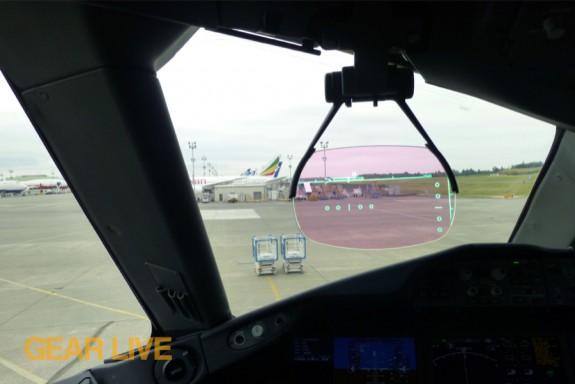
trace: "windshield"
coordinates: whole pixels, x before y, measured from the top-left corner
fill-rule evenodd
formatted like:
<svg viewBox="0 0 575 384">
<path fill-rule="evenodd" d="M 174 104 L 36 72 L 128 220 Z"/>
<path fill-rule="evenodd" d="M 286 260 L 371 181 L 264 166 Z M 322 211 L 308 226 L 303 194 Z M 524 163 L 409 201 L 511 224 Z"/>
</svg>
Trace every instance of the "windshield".
<svg viewBox="0 0 575 384">
<path fill-rule="evenodd" d="M 238 315 L 309 289 L 341 278 L 465 243 L 507 241 L 550 148 L 554 135 L 554 127 L 468 96 L 455 93 L 426 84 L 421 77 L 416 76 L 415 97 L 407 102 L 455 172 L 459 186 L 454 225 L 443 238 L 423 245 L 383 250 L 355 250 L 318 244 L 308 239 L 296 241 L 299 256 L 305 256 L 300 265 L 291 265 L 282 246 L 282 236 L 296 239 L 300 231 L 288 194 L 293 173 L 330 107 L 324 100 L 324 75 L 353 64 L 353 56 L 338 52 L 324 52 L 318 57 L 259 44 L 200 30 L 159 74 L 189 174 L 233 312 Z M 350 108 L 343 106 L 315 148 L 319 151 L 352 146 L 379 145 L 423 146 L 425 142 L 394 102 L 383 102 L 376 109 L 370 103 L 356 103 Z M 261 176 L 271 165 L 274 171 L 266 177 Z"/>
<path fill-rule="evenodd" d="M 238 315 L 338 279 L 461 244 L 477 242 L 503 242 L 507 241 L 549 150 L 554 134 L 554 127 L 467 96 L 426 85 L 417 75 L 415 97 L 407 101 L 456 173 L 459 186 L 454 224 L 443 238 L 423 245 L 385 250 L 358 250 L 320 245 L 301 235 L 288 194 L 293 173 L 330 106 L 324 102 L 323 75 L 353 64 L 352 55 L 327 51 L 316 57 L 201 31 L 158 73 L 194 191 L 234 316 Z M 104 358 L 128 349 L 128 338 L 150 336 L 150 322 L 93 230 L 7 85 L 3 82 L 0 122 L 0 181 L 3 187 L 0 199 L 0 303 L 0 334 L 5 341 L 0 348 L 0 377 L 14 383 L 47 382 L 96 365 L 96 361 L 67 360 L 34 362 L 21 348 L 32 337 L 102 337 L 105 341 Z M 325 149 L 367 145 L 421 146 L 426 143 L 394 104 L 382 103 L 376 108 L 365 103 L 343 108 L 320 140 Z"/>
</svg>

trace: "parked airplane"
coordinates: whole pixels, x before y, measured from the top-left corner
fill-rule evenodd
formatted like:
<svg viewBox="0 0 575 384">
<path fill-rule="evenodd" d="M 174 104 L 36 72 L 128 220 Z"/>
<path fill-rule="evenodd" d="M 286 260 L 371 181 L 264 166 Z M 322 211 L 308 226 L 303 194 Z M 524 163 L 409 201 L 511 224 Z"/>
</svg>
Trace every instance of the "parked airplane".
<svg viewBox="0 0 575 384">
<path fill-rule="evenodd" d="M 259 184 L 267 182 L 278 177 L 282 164 L 281 155 L 278 155 L 273 161 L 263 168 L 263 171 L 259 172 L 255 169 L 249 168 L 237 176 L 219 176 L 195 177 L 192 181 L 194 192 L 198 200 L 201 198 L 203 191 L 213 189 L 214 185 L 232 183 L 248 183 Z"/>
<path fill-rule="evenodd" d="M 51 179 L 48 178 L 44 179 L 37 179 L 21 182 L 28 187 L 30 191 L 40 191 L 44 193 L 59 193 L 68 191 L 69 187 L 66 181 L 62 179 Z"/>
<path fill-rule="evenodd" d="M 20 182 L 16 181 L 0 181 L 0 196 L 2 196 L 10 194 L 20 195 L 25 192 L 28 188 L 28 186 Z"/>
<path fill-rule="evenodd" d="M 276 179 L 278 175 L 281 168 L 282 163 L 280 159 L 281 159 L 281 155 L 279 155 L 266 167 L 264 169 L 259 175 L 259 176 L 263 176 L 267 177 L 272 176 Z M 256 176 L 257 171 L 256 170 L 252 170 L 249 168 L 241 175 L 245 176 Z"/>
</svg>

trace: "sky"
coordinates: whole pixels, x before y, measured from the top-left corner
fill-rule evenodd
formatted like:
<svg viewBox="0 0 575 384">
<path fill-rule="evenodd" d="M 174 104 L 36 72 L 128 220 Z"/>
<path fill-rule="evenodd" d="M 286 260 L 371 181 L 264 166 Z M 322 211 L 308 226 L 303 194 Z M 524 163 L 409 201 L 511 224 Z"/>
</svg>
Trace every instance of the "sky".
<svg viewBox="0 0 575 384">
<path fill-rule="evenodd" d="M 292 156 L 291 164 L 293 171 L 331 106 L 324 101 L 324 75 L 354 64 L 352 55 L 330 51 L 323 52 L 319 57 L 200 30 L 158 74 L 186 164 L 192 175 L 192 154 L 187 143 L 196 142 L 194 154 L 196 175 L 203 175 L 203 156 L 222 175 L 238 175 L 248 168 L 261 168 L 281 153 L 284 164 L 280 176 L 288 176 L 290 171 L 288 155 Z M 544 161 L 554 136 L 553 126 L 473 98 L 429 85 L 417 74 L 415 96 L 408 103 L 453 169 L 505 167 L 523 162 Z M 392 102 L 385 102 L 375 108 L 370 104 L 354 104 L 352 108 L 343 107 L 321 139 L 332 148 L 360 145 L 423 145 L 424 141 L 398 108 Z M 9 88 L 2 77 L 0 81 L 0 174 L 7 178 L 11 169 L 14 176 L 32 174 L 60 175 Z"/>
</svg>

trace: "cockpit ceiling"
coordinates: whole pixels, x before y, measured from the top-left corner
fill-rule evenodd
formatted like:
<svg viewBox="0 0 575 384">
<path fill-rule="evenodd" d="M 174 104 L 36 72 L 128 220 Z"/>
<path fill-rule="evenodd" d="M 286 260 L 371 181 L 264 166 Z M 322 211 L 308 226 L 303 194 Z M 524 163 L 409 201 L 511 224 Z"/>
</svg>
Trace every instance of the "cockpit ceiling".
<svg viewBox="0 0 575 384">
<path fill-rule="evenodd" d="M 395 2 L 235 2 L 148 4 L 115 3 L 113 8 L 148 14 L 178 23 L 195 25 L 215 30 L 219 28 L 237 29 L 301 44 L 312 44 L 327 49 L 336 49 L 349 52 L 364 49 L 385 49 L 405 55 L 390 55 L 390 61 L 400 65 L 410 65 L 425 78 L 427 82 L 486 100 L 565 128 L 575 128 L 575 119 L 569 111 L 575 100 L 575 54 L 567 55 L 574 43 L 575 7 L 565 2 Z"/>
</svg>

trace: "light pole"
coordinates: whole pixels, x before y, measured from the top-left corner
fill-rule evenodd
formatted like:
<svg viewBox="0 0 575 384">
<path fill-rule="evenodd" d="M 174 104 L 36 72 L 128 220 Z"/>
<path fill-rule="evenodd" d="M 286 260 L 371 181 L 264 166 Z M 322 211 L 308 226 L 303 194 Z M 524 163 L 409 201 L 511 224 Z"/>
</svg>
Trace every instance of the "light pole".
<svg viewBox="0 0 575 384">
<path fill-rule="evenodd" d="M 291 181 L 292 175 L 292 166 L 291 161 L 293 157 L 293 155 L 289 154 L 291 155 L 287 155 L 287 157 L 289 161 L 290 178 Z"/>
<path fill-rule="evenodd" d="M 204 162 L 203 167 L 203 175 L 205 179 L 206 176 L 206 162 L 207 158 L 206 156 L 202 156 L 203 164 Z"/>
<path fill-rule="evenodd" d="M 196 147 L 196 142 L 188 142 L 190 148 L 192 152 L 192 159 L 191 157 L 192 165 L 192 185 L 195 185 L 195 163 L 194 150 Z"/>
<path fill-rule="evenodd" d="M 326 150 L 328 147 L 328 141 L 325 142 L 325 143 L 322 141 L 319 143 L 323 150 L 323 156 L 322 158 L 324 162 L 324 183 L 327 183 L 327 178 L 326 163 L 327 159 L 326 154 Z"/>
</svg>

